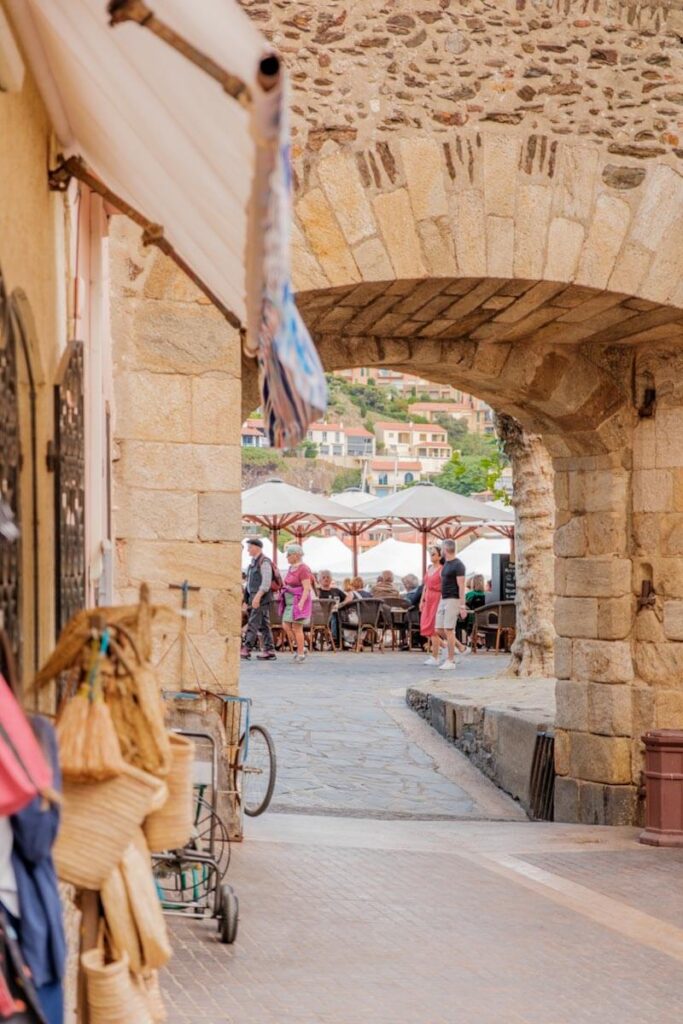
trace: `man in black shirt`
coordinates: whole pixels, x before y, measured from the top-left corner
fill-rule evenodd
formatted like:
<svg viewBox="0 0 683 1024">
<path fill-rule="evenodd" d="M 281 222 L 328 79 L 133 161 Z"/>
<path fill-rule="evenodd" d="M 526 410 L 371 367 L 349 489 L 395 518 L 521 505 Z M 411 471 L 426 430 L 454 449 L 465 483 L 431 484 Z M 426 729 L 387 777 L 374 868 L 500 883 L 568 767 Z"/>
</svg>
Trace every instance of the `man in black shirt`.
<svg viewBox="0 0 683 1024">
<path fill-rule="evenodd" d="M 330 599 L 340 602 L 344 601 L 347 595 L 340 588 L 333 585 L 333 580 L 332 573 L 328 570 L 322 570 L 319 574 L 319 585 L 317 589 L 317 597 L 324 599 Z M 336 611 L 332 613 L 330 621 L 330 627 L 334 641 L 336 646 L 339 646 L 340 633 L 339 616 Z"/>
<path fill-rule="evenodd" d="M 456 644 L 455 629 L 458 618 L 466 618 L 467 608 L 465 600 L 465 567 L 461 560 L 457 558 L 455 541 L 446 538 L 441 546 L 444 560 L 441 576 L 441 597 L 436 616 L 436 628 L 439 636 L 447 641 L 447 660 L 439 667 L 444 671 L 455 670 L 455 648 Z"/>
</svg>

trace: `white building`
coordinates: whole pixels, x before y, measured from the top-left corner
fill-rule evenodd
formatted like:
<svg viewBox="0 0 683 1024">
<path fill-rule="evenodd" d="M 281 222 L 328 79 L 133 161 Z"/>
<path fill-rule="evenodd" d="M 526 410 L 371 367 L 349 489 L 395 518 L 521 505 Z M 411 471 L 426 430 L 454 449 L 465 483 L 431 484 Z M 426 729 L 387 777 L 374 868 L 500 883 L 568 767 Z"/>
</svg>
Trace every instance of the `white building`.
<svg viewBox="0 0 683 1024">
<path fill-rule="evenodd" d="M 457 402 L 419 402 L 413 403 L 408 407 L 408 411 L 411 416 L 417 416 L 427 419 L 430 423 L 434 422 L 437 416 L 444 416 L 454 420 L 466 420 L 468 432 L 482 434 L 493 434 L 495 430 L 492 410 L 486 403 L 471 396 L 464 396 L 463 401 Z"/>
<path fill-rule="evenodd" d="M 317 445 L 319 456 L 328 461 L 342 465 L 356 465 L 358 460 L 373 458 L 375 454 L 375 438 L 373 434 L 361 427 L 345 427 L 343 422 L 318 422 L 310 424 L 307 434 L 307 439 Z"/>
<path fill-rule="evenodd" d="M 384 454 L 419 460 L 421 470 L 425 473 L 438 473 L 452 456 L 452 449 L 448 443 L 447 430 L 443 427 L 431 424 L 418 424 L 398 422 L 377 421 L 374 426 L 376 439 L 384 445 Z"/>
<path fill-rule="evenodd" d="M 263 421 L 259 419 L 250 419 L 243 424 L 241 430 L 241 446 L 247 448 L 266 448 L 270 446 Z"/>
<path fill-rule="evenodd" d="M 379 457 L 371 461 L 368 468 L 367 483 L 370 493 L 378 497 L 382 497 L 423 478 L 424 472 L 420 461 L 413 459 L 385 458 Z"/>
</svg>

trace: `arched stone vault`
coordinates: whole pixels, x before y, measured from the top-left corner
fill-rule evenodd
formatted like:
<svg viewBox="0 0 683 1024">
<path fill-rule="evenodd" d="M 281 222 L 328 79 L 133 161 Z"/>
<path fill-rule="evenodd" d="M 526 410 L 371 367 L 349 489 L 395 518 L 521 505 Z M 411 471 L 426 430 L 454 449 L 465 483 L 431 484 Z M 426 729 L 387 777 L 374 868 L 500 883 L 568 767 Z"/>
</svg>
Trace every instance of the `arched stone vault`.
<svg viewBox="0 0 683 1024">
<path fill-rule="evenodd" d="M 293 145 L 296 197 L 292 243 L 297 300 L 328 370 L 364 365 L 383 365 L 452 383 L 489 401 L 541 436 L 555 458 L 555 610 L 558 713 L 556 737 L 557 815 L 567 820 L 623 822 L 635 819 L 642 758 L 641 734 L 646 728 L 680 726 L 683 721 L 683 123 L 683 16 L 675 3 L 568 0 L 435 2 L 419 12 L 372 0 L 322 0 L 314 6 L 277 0 L 242 0 L 293 65 Z M 244 411 L 258 404 L 254 364 L 244 363 Z M 638 601 L 644 581 L 654 587 L 654 598 L 644 605 Z"/>
</svg>

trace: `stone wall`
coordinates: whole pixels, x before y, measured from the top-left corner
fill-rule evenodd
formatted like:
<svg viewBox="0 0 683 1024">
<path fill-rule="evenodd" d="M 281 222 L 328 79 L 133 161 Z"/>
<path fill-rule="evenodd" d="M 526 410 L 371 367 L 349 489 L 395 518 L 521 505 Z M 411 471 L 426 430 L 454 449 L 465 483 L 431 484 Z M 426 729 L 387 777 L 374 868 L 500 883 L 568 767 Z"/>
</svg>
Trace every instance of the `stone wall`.
<svg viewBox="0 0 683 1024">
<path fill-rule="evenodd" d="M 138 230 L 122 217 L 114 217 L 111 232 L 111 306 L 116 398 L 113 513 L 116 544 L 116 587 L 119 600 L 133 600 L 141 581 L 150 582 L 153 600 L 180 608 L 180 594 L 167 588 L 186 580 L 202 589 L 189 597 L 193 615 L 187 626 L 200 654 L 193 657 L 204 685 L 229 691 L 237 687 L 241 593 L 240 556 L 240 453 L 241 347 L 236 333 L 170 260 L 153 248 L 143 248 Z M 181 673 L 178 644 L 163 663 L 166 684 L 179 685 Z M 186 658 L 185 683 L 193 682 L 192 657 Z"/>
</svg>

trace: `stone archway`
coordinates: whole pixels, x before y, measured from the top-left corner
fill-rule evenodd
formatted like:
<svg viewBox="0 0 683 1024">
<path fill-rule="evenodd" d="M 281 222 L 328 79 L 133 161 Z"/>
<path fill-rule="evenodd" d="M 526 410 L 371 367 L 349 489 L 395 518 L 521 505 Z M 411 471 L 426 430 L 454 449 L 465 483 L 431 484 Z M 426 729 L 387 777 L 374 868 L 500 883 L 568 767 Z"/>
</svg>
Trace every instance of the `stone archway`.
<svg viewBox="0 0 683 1024">
<path fill-rule="evenodd" d="M 680 141 L 680 13 L 669 2 L 635 3 L 566 1 L 502 0 L 497 5 L 440 3 L 420 13 L 360 0 L 350 4 L 287 5 L 286 11 L 265 0 L 243 0 L 295 66 L 293 107 L 296 207 L 293 243 L 297 299 L 328 370 L 377 364 L 448 382 L 482 397 L 541 437 L 554 458 L 556 531 L 557 815 L 566 820 L 621 822 L 635 819 L 642 758 L 640 733 L 651 726 L 680 726 L 683 715 L 683 450 L 683 152 Z M 244 403 L 252 408 L 256 398 L 254 367 L 244 364 Z M 638 602 L 644 582 L 655 591 L 648 602 Z"/>
</svg>

